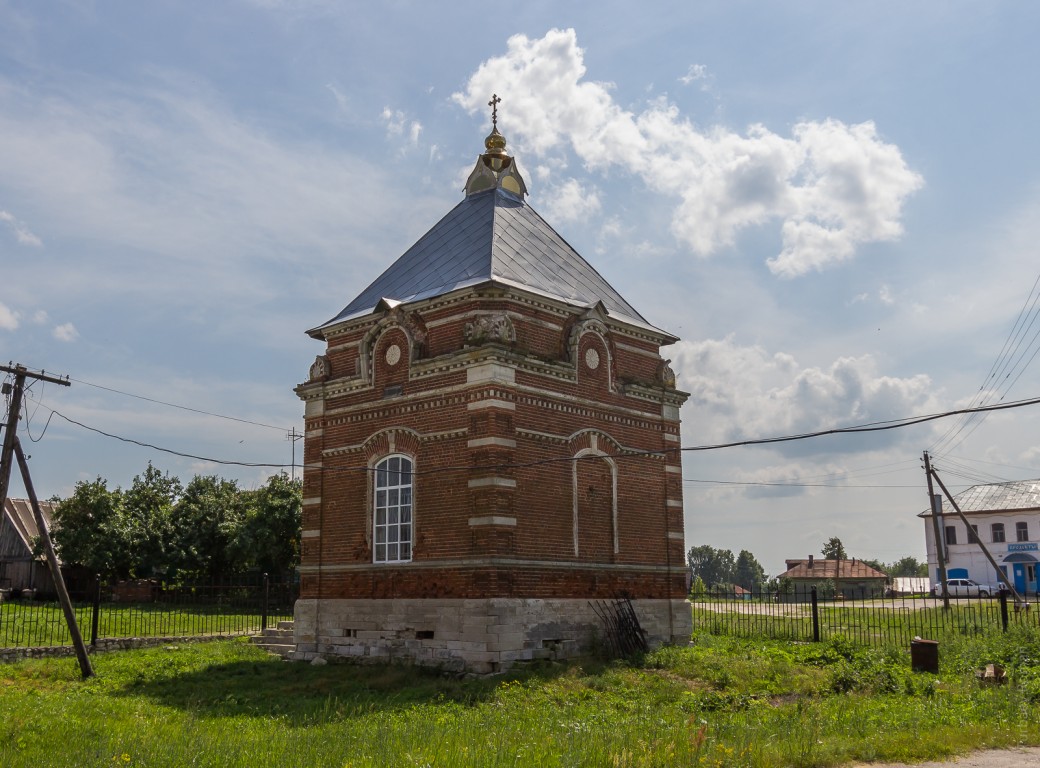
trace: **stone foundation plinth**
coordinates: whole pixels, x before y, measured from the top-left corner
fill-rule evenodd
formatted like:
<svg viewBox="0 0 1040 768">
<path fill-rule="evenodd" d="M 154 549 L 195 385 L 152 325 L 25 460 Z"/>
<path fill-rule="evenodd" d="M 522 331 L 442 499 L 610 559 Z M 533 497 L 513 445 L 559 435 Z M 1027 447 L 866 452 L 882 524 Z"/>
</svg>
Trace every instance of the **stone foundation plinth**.
<svg viewBox="0 0 1040 768">
<path fill-rule="evenodd" d="M 394 661 L 486 674 L 505 670 L 518 661 L 570 658 L 603 644 L 603 624 L 586 599 L 485 598 L 481 599 L 303 599 L 296 602 L 294 628 L 295 651 L 291 657 L 298 660 L 342 657 L 365 661 Z M 692 629 L 690 606 L 685 600 L 632 600 L 635 611 L 652 647 L 668 643 L 688 643 Z"/>
</svg>

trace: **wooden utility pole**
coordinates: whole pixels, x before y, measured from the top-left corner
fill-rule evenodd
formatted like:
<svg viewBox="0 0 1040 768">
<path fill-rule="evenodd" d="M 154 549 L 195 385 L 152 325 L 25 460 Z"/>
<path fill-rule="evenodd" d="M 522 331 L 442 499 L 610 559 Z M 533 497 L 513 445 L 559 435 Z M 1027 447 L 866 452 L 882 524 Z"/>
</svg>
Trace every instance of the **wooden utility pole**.
<svg viewBox="0 0 1040 768">
<path fill-rule="evenodd" d="M 295 471 L 296 467 L 295 456 L 295 446 L 296 442 L 304 437 L 304 434 L 297 432 L 294 426 L 291 430 L 287 432 L 287 438 L 292 444 L 292 472 L 291 479 L 295 482 Z"/>
<path fill-rule="evenodd" d="M 0 459 L 0 509 L 6 504 L 13 461 L 17 459 L 24 485 L 30 501 L 50 571 L 78 658 L 83 678 L 93 677 L 94 673 L 81 635 L 48 529 L 32 483 L 27 462 L 16 433 L 26 377 L 70 387 L 69 380 L 30 371 L 22 365 L 12 367 L 0 365 L 0 370 L 14 375 L 15 379 L 12 390 L 8 390 L 6 384 L 4 394 L 11 393 L 11 400 Z"/>
<path fill-rule="evenodd" d="M 950 606 L 945 559 L 945 537 L 941 519 L 942 513 L 942 498 L 934 493 L 929 453 L 925 450 L 923 457 L 925 467 L 934 538 L 936 548 L 940 588 L 943 600 L 944 610 L 949 610 Z"/>
<path fill-rule="evenodd" d="M 992 566 L 998 577 L 1012 594 L 1017 605 L 1024 603 L 1023 599 L 1007 576 L 999 566 L 987 547 L 982 543 L 981 538 L 976 535 L 973 538 Z M 970 523 L 934 469 L 930 469 L 931 473 L 946 495 L 957 514 L 964 523 L 969 534 L 969 538 L 972 538 L 971 533 L 972 529 Z"/>
</svg>

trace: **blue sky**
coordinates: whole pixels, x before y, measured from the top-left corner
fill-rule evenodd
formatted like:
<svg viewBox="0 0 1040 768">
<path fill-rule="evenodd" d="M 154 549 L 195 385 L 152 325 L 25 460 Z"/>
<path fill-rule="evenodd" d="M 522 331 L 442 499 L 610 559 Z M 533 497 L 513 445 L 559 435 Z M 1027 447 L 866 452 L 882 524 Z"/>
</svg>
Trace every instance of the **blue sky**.
<svg viewBox="0 0 1040 768">
<path fill-rule="evenodd" d="M 291 463 L 288 429 L 301 427 L 301 405 L 292 391 L 322 347 L 303 332 L 333 316 L 455 203 L 489 126 L 486 103 L 493 91 L 502 97 L 500 126 L 531 190 L 528 201 L 649 320 L 683 338 L 666 352 L 691 398 L 683 411 L 685 446 L 845 426 L 961 408 L 979 393 L 1040 273 L 1040 155 L 1037 151 L 1039 62 L 1032 39 L 1040 14 L 1032 4 L 907 3 L 526 3 L 500 8 L 482 3 L 221 2 L 0 2 L 0 358 L 72 376 L 71 388 L 36 385 L 28 403 L 33 473 L 41 495 L 62 494 L 99 475 L 124 486 L 151 461 L 174 474 L 218 473 L 253 488 L 271 470 L 211 464 L 123 443 L 50 416 L 50 408 L 99 430 L 193 455 L 240 462 Z M 890 560 L 924 553 L 922 450 L 932 448 L 950 484 L 1040 477 L 1040 410 L 1034 407 L 997 414 L 939 444 L 951 421 L 874 435 L 685 455 L 687 543 L 753 551 L 772 574 L 838 535 L 852 555 Z M 1026 367 L 1028 334 L 1006 400 L 1040 395 L 1040 367 Z M 149 402 L 131 394 L 236 418 L 224 419 Z"/>
</svg>

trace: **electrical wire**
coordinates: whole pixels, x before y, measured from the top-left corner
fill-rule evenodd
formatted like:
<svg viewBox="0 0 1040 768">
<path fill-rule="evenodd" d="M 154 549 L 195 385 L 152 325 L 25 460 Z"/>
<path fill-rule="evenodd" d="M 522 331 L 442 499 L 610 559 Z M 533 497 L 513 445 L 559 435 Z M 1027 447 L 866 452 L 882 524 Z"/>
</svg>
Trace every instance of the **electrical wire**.
<svg viewBox="0 0 1040 768">
<path fill-rule="evenodd" d="M 683 478 L 682 482 L 686 484 L 736 486 L 767 487 L 816 488 L 856 488 L 889 489 L 919 488 L 919 485 L 863 485 L 830 483 L 786 482 L 710 480 Z"/>
<path fill-rule="evenodd" d="M 1030 399 L 983 406 L 973 409 L 960 409 L 939 413 L 805 433 L 715 444 L 639 451 L 633 450 L 620 453 L 575 457 L 553 457 L 529 462 L 488 465 L 483 469 L 521 469 L 566 462 L 572 462 L 607 457 L 617 459 L 625 459 L 649 456 L 663 456 L 687 452 L 701 452 L 728 448 L 767 445 L 811 439 L 830 435 L 853 434 L 886 431 L 897 429 L 971 412 L 983 412 L 1012 409 L 1040 404 L 1040 397 Z M 173 455 L 221 465 L 270 468 L 284 468 L 291 465 L 283 463 L 247 462 L 219 459 L 182 452 L 110 433 L 75 420 L 41 403 L 42 406 L 69 423 L 113 439 L 137 445 Z M 469 464 L 414 471 L 415 476 L 452 471 L 470 471 L 473 467 Z M 374 468 L 360 467 L 327 468 L 323 466 L 301 464 L 306 469 L 371 472 Z"/>
<path fill-rule="evenodd" d="M 1010 332 L 978 391 L 968 403 L 968 408 L 986 404 L 999 394 L 999 401 L 1003 400 L 1040 351 L 1039 345 L 1019 370 L 1019 365 L 1040 336 L 1040 328 L 1033 336 L 1028 345 L 1008 371 L 1008 366 L 1019 351 L 1023 340 L 1036 323 L 1040 313 L 1040 275 L 1038 275 L 1022 307 Z M 949 427 L 943 435 L 928 449 L 934 455 L 954 450 L 966 440 L 984 420 L 986 416 L 973 413 Z M 1017 368 L 1018 372 L 1009 383 L 1008 380 Z"/>
<path fill-rule="evenodd" d="M 124 391 L 70 377 L 69 380 L 95 388 L 156 404 L 204 415 L 257 426 L 285 431 L 285 428 L 237 417 L 207 411 L 187 406 L 172 403 Z"/>
</svg>

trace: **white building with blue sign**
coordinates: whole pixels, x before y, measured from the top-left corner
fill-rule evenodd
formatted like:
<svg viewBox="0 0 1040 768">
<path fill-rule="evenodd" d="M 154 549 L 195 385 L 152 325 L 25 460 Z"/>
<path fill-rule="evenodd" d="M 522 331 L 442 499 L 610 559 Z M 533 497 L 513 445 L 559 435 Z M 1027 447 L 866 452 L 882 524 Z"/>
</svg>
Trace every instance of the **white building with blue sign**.
<svg viewBox="0 0 1040 768">
<path fill-rule="evenodd" d="M 940 528 L 948 578 L 968 578 L 985 585 L 998 586 L 1000 581 L 979 545 L 980 540 L 1020 594 L 1036 595 L 1038 591 L 1037 567 L 1040 562 L 1040 480 L 1032 480 L 974 486 L 955 496 L 955 501 L 968 520 L 968 527 L 947 502 L 941 515 Z M 937 553 L 931 511 L 919 513 L 924 523 L 929 571 L 933 585 L 939 582 Z"/>
</svg>

